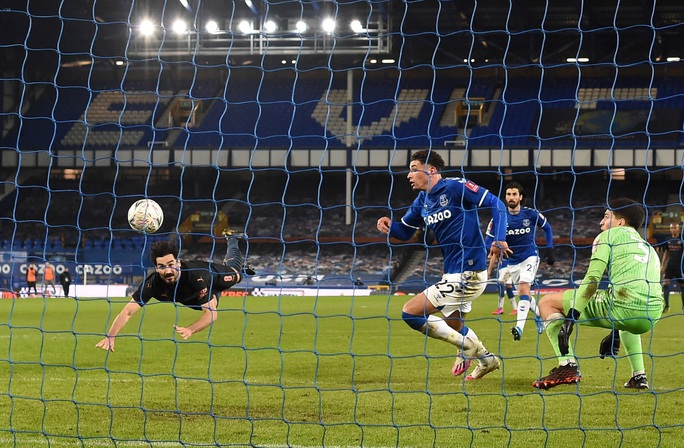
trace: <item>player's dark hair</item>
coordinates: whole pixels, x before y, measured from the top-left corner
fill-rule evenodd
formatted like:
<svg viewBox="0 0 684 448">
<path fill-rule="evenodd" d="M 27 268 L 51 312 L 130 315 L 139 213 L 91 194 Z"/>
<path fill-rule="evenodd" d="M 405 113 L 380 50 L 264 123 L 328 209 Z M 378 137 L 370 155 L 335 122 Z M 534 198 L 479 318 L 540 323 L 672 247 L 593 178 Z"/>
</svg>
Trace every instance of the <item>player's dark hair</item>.
<svg viewBox="0 0 684 448">
<path fill-rule="evenodd" d="M 178 255 L 178 249 L 177 245 L 169 241 L 160 241 L 153 243 L 150 249 L 150 256 L 152 263 L 156 265 L 156 259 L 171 254 L 175 257 L 179 256 Z"/>
<path fill-rule="evenodd" d="M 514 181 L 508 182 L 504 188 L 504 193 L 509 189 L 517 189 L 519 193 L 520 196 L 523 197 L 525 196 L 524 187 L 523 189 L 522 185 L 517 182 Z"/>
<path fill-rule="evenodd" d="M 434 167 L 437 171 L 441 171 L 445 168 L 445 163 L 442 157 L 434 150 L 420 150 L 412 154 L 411 160 L 420 162 L 424 165 L 430 165 Z"/>
<path fill-rule="evenodd" d="M 617 198 L 609 201 L 609 208 L 616 217 L 624 219 L 628 226 L 638 229 L 642 226 L 645 220 L 645 212 L 643 206 L 632 199 L 626 198 Z"/>
</svg>

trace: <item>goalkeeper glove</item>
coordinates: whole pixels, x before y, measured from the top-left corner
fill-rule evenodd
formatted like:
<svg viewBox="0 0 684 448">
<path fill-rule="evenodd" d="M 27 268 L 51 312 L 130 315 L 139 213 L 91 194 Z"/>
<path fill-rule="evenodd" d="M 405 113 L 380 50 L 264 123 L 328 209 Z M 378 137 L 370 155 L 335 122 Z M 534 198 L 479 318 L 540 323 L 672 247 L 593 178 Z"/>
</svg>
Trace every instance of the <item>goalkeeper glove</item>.
<svg viewBox="0 0 684 448">
<path fill-rule="evenodd" d="M 564 356 L 569 353 L 569 338 L 572 333 L 574 325 L 580 317 L 580 312 L 572 308 L 568 312 L 565 320 L 561 327 L 560 331 L 558 335 L 558 342 L 560 354 Z"/>
<path fill-rule="evenodd" d="M 548 265 L 551 266 L 555 263 L 555 258 L 553 250 L 553 248 L 547 248 L 546 252 L 545 253 L 545 260 Z"/>
<path fill-rule="evenodd" d="M 618 354 L 620 347 L 620 338 L 618 330 L 613 330 L 610 334 L 603 338 L 600 344 L 599 351 L 600 358 L 603 359 L 607 356 L 616 357 Z"/>
</svg>

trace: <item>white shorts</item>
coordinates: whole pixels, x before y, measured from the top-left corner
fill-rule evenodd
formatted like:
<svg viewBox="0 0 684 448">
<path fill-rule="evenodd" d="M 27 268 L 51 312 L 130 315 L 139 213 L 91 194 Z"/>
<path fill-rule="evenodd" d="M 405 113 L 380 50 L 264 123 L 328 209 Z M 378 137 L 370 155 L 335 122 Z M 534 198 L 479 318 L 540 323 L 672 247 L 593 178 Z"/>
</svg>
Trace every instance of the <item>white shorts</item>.
<svg viewBox="0 0 684 448">
<path fill-rule="evenodd" d="M 529 257 L 519 264 L 511 265 L 507 267 L 509 273 L 513 284 L 516 285 L 522 282 L 530 284 L 533 284 L 535 279 L 539 264 L 539 257 L 535 255 Z"/>
<path fill-rule="evenodd" d="M 500 267 L 498 270 L 498 282 L 503 284 L 510 285 L 512 284 L 511 279 L 511 275 L 509 269 L 509 265 L 504 266 L 506 267 Z"/>
<path fill-rule="evenodd" d="M 476 299 L 484 292 L 487 282 L 487 270 L 483 271 L 466 271 L 462 273 L 450 274 L 444 274 L 441 281 L 427 288 L 423 292 L 432 305 L 439 309 L 444 316 L 448 317 L 455 311 L 459 310 L 462 313 L 469 313 L 472 309 L 472 302 Z"/>
</svg>

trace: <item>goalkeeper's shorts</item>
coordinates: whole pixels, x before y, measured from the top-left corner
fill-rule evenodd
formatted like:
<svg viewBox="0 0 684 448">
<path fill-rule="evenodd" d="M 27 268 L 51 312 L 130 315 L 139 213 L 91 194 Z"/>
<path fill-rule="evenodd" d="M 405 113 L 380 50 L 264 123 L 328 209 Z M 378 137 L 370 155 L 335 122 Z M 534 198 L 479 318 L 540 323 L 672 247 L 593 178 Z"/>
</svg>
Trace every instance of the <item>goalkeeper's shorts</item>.
<svg viewBox="0 0 684 448">
<path fill-rule="evenodd" d="M 613 300 L 612 291 L 600 289 L 594 295 L 582 312 L 579 323 L 588 326 L 627 331 L 634 334 L 642 334 L 650 331 L 660 318 L 663 310 L 663 303 L 662 298 L 649 298 L 648 303 L 653 305 L 641 309 L 629 308 Z M 573 307 L 576 290 L 572 289 L 564 292 L 563 297 L 563 306 L 566 311 Z M 647 303 L 647 299 L 644 298 L 644 303 Z"/>
</svg>

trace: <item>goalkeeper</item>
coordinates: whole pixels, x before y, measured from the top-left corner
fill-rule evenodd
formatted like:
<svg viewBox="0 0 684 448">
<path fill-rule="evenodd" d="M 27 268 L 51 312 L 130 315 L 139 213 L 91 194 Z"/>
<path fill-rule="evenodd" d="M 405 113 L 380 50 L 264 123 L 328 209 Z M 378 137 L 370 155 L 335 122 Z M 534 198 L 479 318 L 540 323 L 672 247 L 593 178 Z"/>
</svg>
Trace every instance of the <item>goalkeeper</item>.
<svg viewBox="0 0 684 448">
<path fill-rule="evenodd" d="M 578 289 L 546 295 L 542 298 L 539 305 L 542 317 L 547 323 L 546 332 L 560 364 L 548 375 L 533 383 L 533 387 L 547 389 L 562 384 L 578 383 L 581 377 L 570 340 L 574 323 L 610 329 L 611 333 L 602 340 L 599 349 L 600 357 L 616 356 L 622 340 L 632 371 L 632 376 L 623 386 L 627 388 L 645 389 L 649 388 L 648 380 L 645 372 L 640 335 L 652 329 L 661 316 L 663 308 L 662 289 L 660 283 L 660 261 L 655 251 L 641 236 L 637 230 L 644 222 L 645 214 L 643 207 L 631 199 L 623 198 L 610 201 L 601 223 L 601 232 L 594 241 L 590 263 L 585 277 Z M 605 290 L 597 288 L 605 271 L 608 272 L 609 287 Z"/>
<path fill-rule="evenodd" d="M 97 343 L 95 347 L 114 352 L 116 337 L 132 316 L 153 298 L 159 301 L 177 303 L 202 312 L 199 319 L 187 327 L 174 326 L 175 330 L 183 339 L 187 339 L 194 334 L 205 329 L 216 321 L 218 303 L 221 292 L 230 288 L 242 280 L 243 272 L 251 276 L 255 273 L 248 267 L 243 267 L 243 255 L 239 248 L 237 238 L 244 235 L 235 235 L 230 231 L 224 232 L 228 241 L 226 256 L 222 265 L 215 265 L 211 262 L 193 261 L 185 261 L 176 258 L 178 247 L 173 243 L 166 241 L 160 241 L 153 244 L 150 250 L 150 257 L 155 266 L 155 272 L 149 274 L 143 283 L 132 295 L 132 299 L 115 318 L 106 337 Z"/>
<path fill-rule="evenodd" d="M 496 356 L 488 352 L 473 330 L 464 325 L 465 316 L 472 310 L 472 302 L 482 294 L 487 282 L 487 254 L 479 223 L 477 209 L 483 207 L 492 208 L 495 239 L 491 252 L 504 252 L 506 257 L 510 251 L 505 241 L 506 219 L 505 205 L 487 190 L 470 181 L 459 178 L 443 178 L 441 172 L 445 165 L 441 156 L 434 151 L 422 150 L 412 155 L 407 178 L 414 191 L 420 192 L 400 222 L 394 222 L 387 216 L 378 219 L 377 230 L 403 241 L 408 240 L 424 225 L 433 230 L 444 257 L 444 274 L 441 281 L 429 287 L 405 303 L 402 312 L 402 317 L 409 327 L 430 337 L 442 340 L 459 348 L 460 353 L 452 369 L 452 374 L 461 375 L 467 371 L 473 359 L 478 359 L 479 364 L 465 380 L 478 379 L 499 368 L 500 362 Z M 439 311 L 445 319 L 436 316 Z"/>
</svg>

